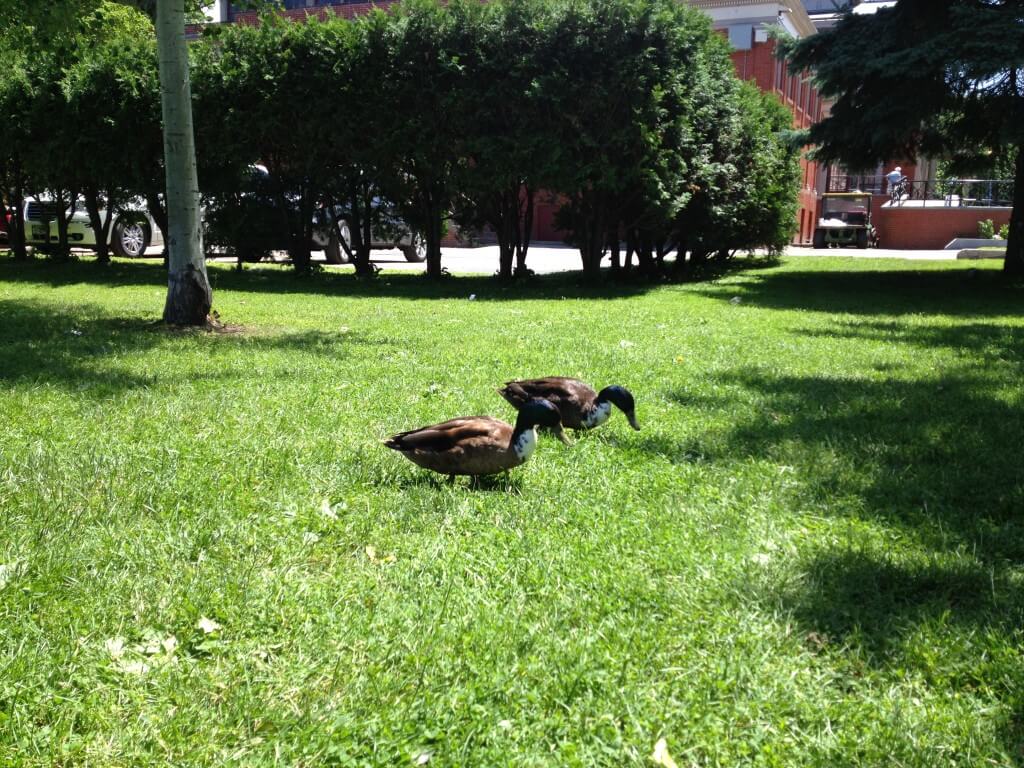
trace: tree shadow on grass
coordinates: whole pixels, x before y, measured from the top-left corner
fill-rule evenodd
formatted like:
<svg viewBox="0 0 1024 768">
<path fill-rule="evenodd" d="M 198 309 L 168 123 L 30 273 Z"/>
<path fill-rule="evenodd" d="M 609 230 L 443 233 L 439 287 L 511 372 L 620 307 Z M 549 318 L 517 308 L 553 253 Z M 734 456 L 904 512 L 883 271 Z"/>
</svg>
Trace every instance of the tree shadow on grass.
<svg viewBox="0 0 1024 768">
<path fill-rule="evenodd" d="M 823 338 L 908 344 L 923 349 L 945 348 L 960 351 L 982 360 L 987 364 L 1009 363 L 1018 366 L 1024 366 L 1024 327 L 990 322 L 965 322 L 952 325 L 909 325 L 904 323 L 880 321 L 861 321 L 854 323 L 840 323 L 826 330 L 812 329 L 800 331 L 803 335 Z"/>
<path fill-rule="evenodd" d="M 622 299 L 644 294 L 659 287 L 660 283 L 638 280 L 589 284 L 582 281 L 582 273 L 571 272 L 540 275 L 512 283 L 503 283 L 490 276 L 454 276 L 440 280 L 428 280 L 422 274 L 391 273 L 368 279 L 357 277 L 354 273 L 326 270 L 312 276 L 300 277 L 289 269 L 266 265 L 249 266 L 242 272 L 214 267 L 209 270 L 215 307 L 219 290 L 234 292 L 332 296 L 358 298 L 438 299 L 467 299 L 472 295 L 476 301 L 549 300 L 564 298 Z M 109 287 L 142 286 L 166 286 L 166 270 L 160 262 L 118 260 L 107 266 L 102 266 L 89 259 L 60 263 L 40 260 L 21 262 L 0 258 L 0 282 L 26 282 L 58 287 L 81 284 Z M 154 305 L 154 314 L 162 308 Z"/>
<path fill-rule="evenodd" d="M 911 381 L 775 375 L 750 369 L 723 378 L 725 383 L 744 388 L 761 401 L 724 438 L 725 455 L 735 458 L 756 457 L 790 468 L 797 482 L 787 489 L 782 503 L 816 517 L 849 519 L 854 525 L 803 547 L 791 567 L 763 572 L 754 567 L 738 586 L 770 611 L 790 615 L 810 644 L 841 652 L 846 663 L 866 663 L 888 671 L 909 667 L 927 675 L 948 675 L 941 685 L 958 686 L 957 674 L 976 675 L 988 686 L 1004 674 L 1022 675 L 1019 659 L 1004 669 L 995 669 L 986 657 L 989 647 L 1012 647 L 1024 626 L 1024 597 L 1018 576 L 1024 563 L 1024 400 L 1001 395 L 1014 373 L 980 375 L 968 365 L 953 374 Z M 954 657 L 965 671 L 935 670 Z M 977 635 L 986 638 L 975 646 L 965 639 Z"/>
<path fill-rule="evenodd" d="M 774 309 L 815 311 L 836 314 L 874 315 L 935 314 L 966 316 L 990 316 L 1020 313 L 1024 302 L 1024 288 L 1007 284 L 999 272 L 965 267 L 961 269 L 927 270 L 909 268 L 897 270 L 823 271 L 782 271 L 752 274 L 746 283 L 701 290 L 704 295 L 728 301 L 739 295 L 744 304 Z"/>
<path fill-rule="evenodd" d="M 736 586 L 772 614 L 790 616 L 809 650 L 832 658 L 827 662 L 854 679 L 874 669 L 888 681 L 902 681 L 910 672 L 940 691 L 980 691 L 984 700 L 999 699 L 998 737 L 1008 752 L 1024 758 L 1024 697 L 1014 691 L 1024 672 L 1017 649 L 1024 626 L 1024 597 L 1020 576 L 1024 560 L 1024 399 L 1004 397 L 1008 382 L 1020 379 L 1017 371 L 981 376 L 967 364 L 957 374 L 912 381 L 782 376 L 747 370 L 726 378 L 730 384 L 743 386 L 763 400 L 725 439 L 725 455 L 763 458 L 792 469 L 798 482 L 782 502 L 818 518 L 846 517 L 871 524 L 866 531 L 858 523 L 800 547 L 795 562 L 766 570 L 753 565 Z M 954 342 L 975 339 L 985 350 L 1003 335 L 969 329 Z"/>
<path fill-rule="evenodd" d="M 180 349 L 184 352 L 195 352 L 195 335 L 208 336 L 218 347 L 258 352 L 279 350 L 313 354 L 339 359 L 349 356 L 357 346 L 390 346 L 390 341 L 352 332 L 340 333 L 315 331 L 300 333 L 269 334 L 245 333 L 219 335 L 202 332 L 184 333 L 168 330 L 160 324 L 140 318 L 111 316 L 95 305 L 83 304 L 60 308 L 43 302 L 0 299 L 0 387 L 28 382 L 58 386 L 101 396 L 136 388 L 172 385 L 186 381 L 217 381 L 237 378 L 245 374 L 229 371 L 185 371 L 147 373 L 138 363 L 138 355 L 157 349 Z"/>
<path fill-rule="evenodd" d="M 593 436 L 606 444 L 622 451 L 635 451 L 651 457 L 657 457 L 674 464 L 695 464 L 709 460 L 705 446 L 697 439 L 681 439 L 672 435 L 645 430 L 639 434 L 621 434 L 609 431 Z"/>
<path fill-rule="evenodd" d="M 426 279 L 422 273 L 386 273 L 371 279 L 358 277 L 352 272 L 326 269 L 309 276 L 299 276 L 288 266 L 263 264 L 248 265 L 241 273 L 219 262 L 208 266 L 216 306 L 217 291 L 332 296 L 360 298 L 439 299 L 467 299 L 472 295 L 477 301 L 554 300 L 563 298 L 604 299 L 623 299 L 645 294 L 665 284 L 633 274 L 626 280 L 612 282 L 609 269 L 603 270 L 604 279 L 594 283 L 585 281 L 582 270 L 538 275 L 506 284 L 489 275 L 459 275 L 440 280 Z M 0 258 L 0 281 L 37 283 L 57 287 L 80 284 L 100 285 L 105 287 L 146 286 L 166 287 L 167 271 L 161 261 L 116 259 L 107 265 L 100 265 L 90 255 L 65 262 L 36 259 L 26 262 L 17 262 L 9 258 Z M 692 282 L 707 282 L 734 273 L 761 270 L 779 265 L 777 260 L 756 257 L 734 259 L 724 263 L 710 265 L 692 278 Z"/>
<path fill-rule="evenodd" d="M 1024 563 L 1024 465 L 1020 460 L 1024 437 L 1024 402 L 1008 402 L 995 394 L 996 382 L 966 371 L 914 381 L 778 376 L 745 370 L 724 379 L 759 393 L 763 401 L 751 419 L 737 425 L 725 441 L 731 454 L 766 456 L 799 468 L 815 502 L 828 511 L 836 499 L 857 499 L 857 513 L 903 529 L 936 548 L 964 545 L 973 547 L 983 560 L 1009 560 Z"/>
</svg>

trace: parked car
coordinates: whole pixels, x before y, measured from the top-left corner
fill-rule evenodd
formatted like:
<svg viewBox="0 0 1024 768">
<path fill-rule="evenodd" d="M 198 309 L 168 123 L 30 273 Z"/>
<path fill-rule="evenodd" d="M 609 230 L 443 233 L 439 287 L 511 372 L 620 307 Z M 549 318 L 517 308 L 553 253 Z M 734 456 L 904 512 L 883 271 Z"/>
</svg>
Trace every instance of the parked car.
<svg viewBox="0 0 1024 768">
<path fill-rule="evenodd" d="M 142 257 L 150 245 L 163 245 L 162 235 L 155 222 L 143 206 L 133 202 L 130 207 L 116 214 L 109 231 L 108 242 L 113 253 L 122 257 Z M 26 244 L 42 250 L 55 245 L 58 241 L 57 207 L 55 202 L 30 198 L 26 198 L 24 212 Z M 76 202 L 68 221 L 68 244 L 73 247 L 95 248 L 97 241 L 88 215 L 81 203 Z M 106 212 L 101 210 L 100 215 L 106 217 Z"/>
<path fill-rule="evenodd" d="M 382 226 L 371 229 L 371 250 L 399 249 L 406 260 L 414 263 L 423 262 L 426 257 L 426 243 L 423 237 L 417 233 L 413 233 L 403 221 L 394 215 L 385 216 Z M 339 245 L 336 249 L 332 247 L 325 250 L 325 258 L 330 263 L 344 264 L 349 261 L 348 251 Z M 351 234 L 348 222 L 338 215 L 338 236 L 345 244 L 351 244 Z"/>
<path fill-rule="evenodd" d="M 253 164 L 241 189 L 225 195 L 213 195 L 207 201 L 204 210 L 205 241 L 211 245 L 228 249 L 243 261 L 258 261 L 273 251 L 290 249 L 289 220 L 299 206 L 299 200 L 293 196 L 276 194 L 270 183 L 270 174 L 265 166 Z M 349 262 L 349 249 L 344 246 L 351 243 L 351 231 L 340 206 L 320 206 L 313 212 L 313 224 L 309 246 L 310 250 L 324 252 L 327 263 L 342 264 Z M 398 248 L 409 262 L 420 262 L 426 258 L 426 248 L 423 239 L 413 233 L 399 218 L 382 209 L 385 204 L 378 199 L 380 225 L 371 232 L 371 248 L 376 250 Z"/>
<path fill-rule="evenodd" d="M 815 229 L 813 241 L 814 248 L 825 248 L 833 245 L 840 246 L 855 246 L 863 249 L 876 244 L 877 236 L 871 220 L 872 197 L 870 193 L 860 192 L 848 192 L 844 193 L 824 193 L 822 200 L 822 214 Z"/>
</svg>

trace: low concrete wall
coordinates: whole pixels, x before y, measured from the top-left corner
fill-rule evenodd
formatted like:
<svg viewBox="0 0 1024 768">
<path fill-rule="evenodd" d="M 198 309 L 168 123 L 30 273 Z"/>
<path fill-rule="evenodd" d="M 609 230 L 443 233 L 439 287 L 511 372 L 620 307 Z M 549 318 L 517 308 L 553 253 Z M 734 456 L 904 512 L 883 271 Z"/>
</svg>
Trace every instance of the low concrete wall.
<svg viewBox="0 0 1024 768">
<path fill-rule="evenodd" d="M 884 248 L 901 249 L 942 249 L 952 240 L 958 237 L 976 238 L 978 234 L 978 222 L 988 219 L 992 220 L 997 230 L 1004 224 L 1008 224 L 1012 209 L 1007 207 L 916 207 L 912 205 L 891 208 L 880 206 L 887 198 L 875 197 L 873 221 L 878 233 L 880 246 Z"/>
<path fill-rule="evenodd" d="M 957 257 L 958 260 L 996 259 L 1005 259 L 1005 249 L 1001 250 L 964 249 L 963 249 L 958 252 Z"/>
</svg>

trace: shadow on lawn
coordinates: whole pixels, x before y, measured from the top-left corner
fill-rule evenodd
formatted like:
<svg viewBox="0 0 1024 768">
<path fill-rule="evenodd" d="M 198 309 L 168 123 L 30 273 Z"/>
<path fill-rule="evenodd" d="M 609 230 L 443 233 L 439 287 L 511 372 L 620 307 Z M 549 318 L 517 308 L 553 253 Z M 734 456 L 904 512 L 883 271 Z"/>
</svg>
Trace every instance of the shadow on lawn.
<svg viewBox="0 0 1024 768">
<path fill-rule="evenodd" d="M 638 280 L 616 283 L 605 281 L 592 285 L 582 282 L 581 273 L 573 272 L 534 276 L 526 280 L 507 284 L 488 276 L 457 276 L 439 280 L 429 280 L 420 274 L 394 273 L 381 275 L 374 279 L 357 278 L 353 273 L 328 270 L 306 277 L 299 277 L 289 269 L 264 265 L 252 265 L 240 273 L 228 269 L 212 268 L 209 272 L 216 307 L 218 291 L 372 298 L 427 299 L 465 299 L 474 294 L 477 301 L 546 300 L 565 298 L 621 299 L 644 294 L 658 287 L 660 283 Z M 108 287 L 141 286 L 166 286 L 166 270 L 159 261 L 119 261 L 103 267 L 90 258 L 60 263 L 43 260 L 20 262 L 0 257 L 0 281 L 37 283 L 57 287 L 86 283 Z M 163 308 L 154 304 L 154 315 Z"/>
<path fill-rule="evenodd" d="M 284 350 L 342 359 L 349 355 L 353 347 L 370 345 L 388 346 L 392 341 L 354 333 L 309 332 L 268 335 L 169 331 L 159 324 L 139 318 L 110 316 L 94 305 L 77 305 L 60 311 L 48 303 L 0 299 L 0 385 L 24 382 L 51 384 L 100 395 L 127 389 L 169 385 L 186 381 L 212 381 L 229 380 L 239 375 L 228 370 L 204 371 L 145 372 L 136 355 L 153 350 L 179 348 L 194 350 L 197 336 L 216 345 L 218 350 L 229 348 L 251 351 Z M 125 365 L 118 364 L 121 357 L 127 361 Z"/>
<path fill-rule="evenodd" d="M 608 445 L 620 450 L 639 452 L 664 459 L 674 464 L 693 464 L 702 462 L 707 460 L 706 452 L 700 440 L 681 439 L 669 434 L 652 432 L 648 426 L 640 433 L 627 433 L 619 434 L 609 431 L 599 433 L 593 436 Z M 585 435 L 586 440 L 591 435 Z"/>
<path fill-rule="evenodd" d="M 738 295 L 749 305 L 786 310 L 806 310 L 838 314 L 895 315 L 920 313 L 965 316 L 986 316 L 1019 314 L 1024 303 L 1024 288 L 1006 284 L 1000 272 L 993 270 L 980 271 L 966 267 L 939 271 L 918 269 L 846 271 L 791 271 L 756 273 L 744 284 L 703 290 L 704 295 L 728 301 Z"/>
<path fill-rule="evenodd" d="M 743 455 L 768 455 L 782 460 L 794 453 L 817 502 L 827 510 L 835 499 L 856 498 L 860 502 L 857 514 L 879 519 L 938 549 L 968 545 L 984 560 L 1010 560 L 1024 564 L 1024 464 L 1020 461 L 1024 439 L 1024 402 L 1011 403 L 995 395 L 993 382 L 965 371 L 925 380 L 904 381 L 775 376 L 747 370 L 725 380 L 759 392 L 764 400 L 753 419 L 735 427 L 728 439 L 729 451 Z"/>
<path fill-rule="evenodd" d="M 801 331 L 802 335 L 834 339 L 902 343 L 925 349 L 944 348 L 960 351 L 981 359 L 986 365 L 1008 363 L 1020 366 L 1024 365 L 1024 327 L 996 323 L 976 322 L 966 322 L 953 325 L 909 325 L 897 322 L 871 321 L 861 321 L 853 323 L 841 323 L 826 331 L 814 329 Z"/>
<path fill-rule="evenodd" d="M 1001 398 L 996 390 L 1016 379 L 1015 371 L 984 378 L 965 368 L 953 374 L 926 380 L 886 381 L 767 375 L 759 371 L 743 371 L 725 378 L 727 384 L 742 386 L 763 398 L 751 418 L 735 427 L 726 440 L 729 455 L 765 457 L 797 469 L 800 485 L 792 504 L 828 516 L 843 515 L 872 521 L 894 532 L 898 554 L 861 540 L 836 543 L 804 555 L 797 579 L 760 597 L 793 615 L 808 632 L 865 649 L 877 663 L 900 651 L 917 627 L 926 622 L 963 623 L 1007 636 L 1024 628 L 1024 597 L 1017 574 L 1024 561 L 1024 400 Z M 967 327 L 963 336 L 949 340 L 954 346 L 975 339 L 982 349 L 990 348 L 992 335 Z M 930 328 L 914 343 L 931 344 Z M 1009 346 L 1019 361 L 1020 348 L 1016 341 Z M 904 329 L 910 342 L 914 330 Z"/>
</svg>

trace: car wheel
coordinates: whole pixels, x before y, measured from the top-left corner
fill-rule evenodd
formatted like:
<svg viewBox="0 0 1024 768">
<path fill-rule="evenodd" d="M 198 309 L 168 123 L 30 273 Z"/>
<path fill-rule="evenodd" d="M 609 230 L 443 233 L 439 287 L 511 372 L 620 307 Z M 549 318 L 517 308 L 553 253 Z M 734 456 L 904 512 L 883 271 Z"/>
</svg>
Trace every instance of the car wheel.
<svg viewBox="0 0 1024 768">
<path fill-rule="evenodd" d="M 147 225 L 144 221 L 137 219 L 118 219 L 114 227 L 114 234 L 111 245 L 116 256 L 127 258 L 134 258 L 144 255 L 150 239 Z"/>
<path fill-rule="evenodd" d="M 406 259 L 409 262 L 417 263 L 425 261 L 427 254 L 427 245 L 424 238 L 418 234 L 414 234 L 410 245 L 400 247 Z"/>
<path fill-rule="evenodd" d="M 351 233 L 347 222 L 341 221 L 335 231 L 331 231 L 327 245 L 325 249 L 325 258 L 328 263 L 335 264 L 347 264 L 349 261 L 349 256 L 346 247 L 350 246 L 351 240 Z"/>
</svg>

